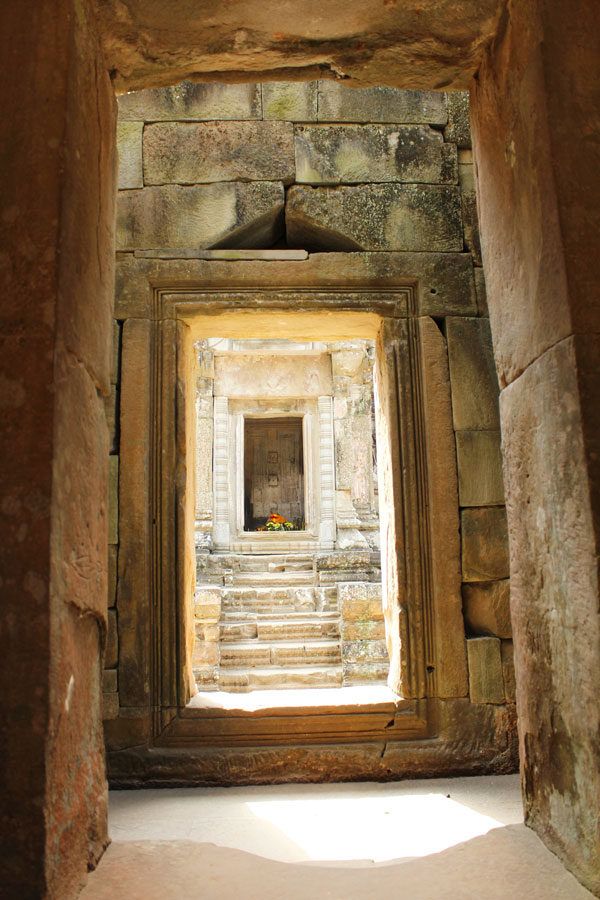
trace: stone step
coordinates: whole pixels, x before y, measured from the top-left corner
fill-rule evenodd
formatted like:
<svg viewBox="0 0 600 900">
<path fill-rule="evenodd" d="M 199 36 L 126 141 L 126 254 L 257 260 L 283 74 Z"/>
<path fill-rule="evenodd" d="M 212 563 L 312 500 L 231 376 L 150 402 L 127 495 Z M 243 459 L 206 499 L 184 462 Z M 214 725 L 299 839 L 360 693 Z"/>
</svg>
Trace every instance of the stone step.
<svg viewBox="0 0 600 900">
<path fill-rule="evenodd" d="M 230 577 L 232 585 L 247 586 L 257 586 L 261 587 L 272 586 L 282 586 L 311 585 L 315 583 L 315 576 L 312 570 L 311 571 L 291 572 L 284 571 L 258 572 L 233 572 Z"/>
<path fill-rule="evenodd" d="M 341 663 L 341 648 L 338 640 L 326 640 L 301 642 L 289 641 L 271 641 L 223 642 L 220 646 L 220 668 L 239 667 L 289 667 L 315 665 L 335 665 Z"/>
<path fill-rule="evenodd" d="M 219 571 L 245 572 L 294 571 L 312 571 L 314 567 L 313 556 L 308 554 L 273 554 L 269 555 L 249 554 L 211 554 L 206 557 L 206 572 Z"/>
<path fill-rule="evenodd" d="M 219 679 L 219 689 L 224 691 L 237 692 L 243 692 L 262 689 L 275 689 L 341 687 L 343 680 L 342 666 L 321 667 L 317 666 L 308 666 L 289 669 L 272 666 L 268 668 L 254 668 L 250 669 L 238 668 L 225 668 L 220 670 Z"/>
<path fill-rule="evenodd" d="M 222 615 L 230 612 L 261 613 L 310 612 L 335 611 L 337 607 L 337 594 L 309 587 L 295 588 L 286 588 L 279 586 L 272 588 L 241 588 L 232 586 L 223 589 L 222 598 Z"/>
<path fill-rule="evenodd" d="M 220 627 L 220 642 L 225 642 L 256 639 L 260 641 L 303 640 L 340 639 L 339 624 L 337 617 L 322 619 L 269 619 L 263 617 L 252 622 L 223 622 Z"/>
<path fill-rule="evenodd" d="M 221 624 L 239 624 L 254 623 L 264 621 L 283 622 L 304 621 L 321 622 L 339 622 L 340 615 L 337 608 L 312 612 L 308 611 L 284 610 L 280 612 L 274 610 L 263 612 L 241 610 L 231 610 L 221 614 Z"/>
</svg>

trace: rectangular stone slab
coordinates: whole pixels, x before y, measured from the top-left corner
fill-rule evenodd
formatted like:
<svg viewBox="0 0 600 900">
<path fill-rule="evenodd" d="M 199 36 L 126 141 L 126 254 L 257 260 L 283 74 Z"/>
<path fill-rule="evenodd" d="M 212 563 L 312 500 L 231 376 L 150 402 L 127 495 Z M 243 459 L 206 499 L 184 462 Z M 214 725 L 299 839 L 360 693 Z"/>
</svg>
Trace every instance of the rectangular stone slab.
<svg viewBox="0 0 600 900">
<path fill-rule="evenodd" d="M 463 509 L 461 513 L 462 565 L 463 582 L 481 582 L 509 578 L 508 537 L 506 514 L 504 507 Z"/>
<path fill-rule="evenodd" d="M 119 118 L 120 122 L 135 120 L 143 121 L 241 119 L 261 119 L 261 102 L 260 85 L 254 84 L 191 83 L 187 81 L 171 87 L 133 92 L 118 97 Z"/>
<path fill-rule="evenodd" d="M 332 81 L 318 81 L 318 121 L 406 123 L 447 124 L 446 95 L 435 91 L 402 91 L 392 88 L 379 86 L 370 88 L 352 89 Z"/>
<path fill-rule="evenodd" d="M 494 637 L 479 637 L 467 640 L 467 647 L 469 674 L 470 700 L 475 703 L 494 703 L 499 704 L 504 702 L 504 683 L 501 656 L 501 641 Z"/>
<path fill-rule="evenodd" d="M 451 186 L 400 184 L 367 184 L 356 186 L 343 186 L 334 188 L 294 186 L 288 190 L 286 206 L 286 225 L 288 244 L 308 249 L 337 250 L 402 250 L 451 252 L 463 250 L 462 226 L 459 188 Z"/>
<path fill-rule="evenodd" d="M 226 246 L 233 240 L 237 246 L 250 247 L 273 243 L 279 233 L 284 201 L 284 192 L 282 183 L 262 182 L 253 184 L 227 183 L 189 186 L 171 185 L 121 192 L 118 199 L 117 224 L 117 245 L 120 250 L 146 249 L 157 246 L 168 248 L 204 248 Z"/>
<path fill-rule="evenodd" d="M 118 173 L 118 189 L 122 190 L 143 187 L 142 158 L 142 142 L 143 122 L 120 122 L 117 127 Z"/>
<path fill-rule="evenodd" d="M 364 125 L 299 125 L 294 128 L 296 167 L 296 183 L 325 184 L 376 182 L 431 183 L 456 184 L 458 176 L 456 146 L 444 142 L 441 134 L 428 126 Z"/>
<path fill-rule="evenodd" d="M 453 409 L 454 426 L 456 430 L 499 430 L 498 385 L 494 361 L 489 321 L 484 318 L 468 318 L 448 318 L 446 322 Z"/>
<path fill-rule="evenodd" d="M 504 494 L 500 439 L 500 433 L 496 431 L 458 431 L 456 437 L 460 505 L 464 507 L 504 505 Z"/>
<path fill-rule="evenodd" d="M 208 183 L 226 181 L 293 181 L 295 173 L 293 127 L 291 123 L 279 122 L 211 122 L 207 123 L 167 122 L 146 125 L 143 138 L 144 180 L 145 185 L 174 183 L 181 184 Z"/>
<path fill-rule="evenodd" d="M 263 116 L 264 120 L 275 119 L 290 121 L 317 121 L 317 82 L 312 82 L 267 82 L 262 85 L 262 94 Z"/>
</svg>

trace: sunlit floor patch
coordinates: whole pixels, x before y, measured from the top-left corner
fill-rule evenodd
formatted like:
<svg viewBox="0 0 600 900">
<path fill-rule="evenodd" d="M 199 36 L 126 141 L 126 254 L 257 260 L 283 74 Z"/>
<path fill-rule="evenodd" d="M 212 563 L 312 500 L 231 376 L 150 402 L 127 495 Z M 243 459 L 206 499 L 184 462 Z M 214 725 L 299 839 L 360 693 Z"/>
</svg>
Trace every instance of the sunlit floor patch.
<svg viewBox="0 0 600 900">
<path fill-rule="evenodd" d="M 436 853 L 501 826 L 523 822 L 518 775 L 426 780 L 377 784 L 369 783 L 302 785 L 297 784 L 232 788 L 209 788 L 110 792 L 110 836 L 116 841 L 164 840 L 186 840 L 218 844 L 284 862 L 339 861 L 349 864 L 378 864 L 393 860 L 421 857 Z"/>
<path fill-rule="evenodd" d="M 449 847 L 485 833 L 503 823 L 491 817 L 477 812 L 441 794 L 432 793 L 427 795 L 391 795 L 381 798 L 369 797 L 293 800 L 250 801 L 247 805 L 258 818 L 275 826 L 312 860 L 370 860 L 378 862 L 404 857 L 414 858 L 439 852 Z"/>
</svg>

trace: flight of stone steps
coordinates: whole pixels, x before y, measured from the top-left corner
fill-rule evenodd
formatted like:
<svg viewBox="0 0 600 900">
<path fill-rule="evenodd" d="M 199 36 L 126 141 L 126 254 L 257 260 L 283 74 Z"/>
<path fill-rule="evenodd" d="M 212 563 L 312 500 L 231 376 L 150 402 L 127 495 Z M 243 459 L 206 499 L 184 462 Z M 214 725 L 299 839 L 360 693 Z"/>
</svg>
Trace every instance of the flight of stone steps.
<svg viewBox="0 0 600 900">
<path fill-rule="evenodd" d="M 286 554 L 268 555 L 215 555 L 207 557 L 207 565 L 200 581 L 208 585 L 219 584 L 221 601 L 219 624 L 218 670 L 216 687 L 221 690 L 238 691 L 308 687 L 339 687 L 342 683 L 342 661 L 336 584 L 319 586 L 313 555 Z"/>
</svg>

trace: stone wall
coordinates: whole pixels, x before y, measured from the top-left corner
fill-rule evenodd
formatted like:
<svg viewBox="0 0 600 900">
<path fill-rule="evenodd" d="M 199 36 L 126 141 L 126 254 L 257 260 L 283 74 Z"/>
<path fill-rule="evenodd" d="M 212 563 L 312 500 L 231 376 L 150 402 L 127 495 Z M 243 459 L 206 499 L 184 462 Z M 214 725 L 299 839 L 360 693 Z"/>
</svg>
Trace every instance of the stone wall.
<svg viewBox="0 0 600 900">
<path fill-rule="evenodd" d="M 514 684 L 509 611 L 507 532 L 501 470 L 497 383 L 492 352 L 476 210 L 466 95 L 381 89 L 351 90 L 332 82 L 259 85 L 185 85 L 127 95 L 120 99 L 119 139 L 121 188 L 118 199 L 118 260 L 117 319 L 125 322 L 123 352 L 127 352 L 127 328 L 146 314 L 134 298 L 141 296 L 135 272 L 148 271 L 159 284 L 163 270 L 189 272 L 203 259 L 209 265 L 222 260 L 242 290 L 251 258 L 279 261 L 286 273 L 293 264 L 341 254 L 376 273 L 384 272 L 388 259 L 416 285 L 419 315 L 428 316 L 443 347 L 442 375 L 431 370 L 431 386 L 442 376 L 451 390 L 452 424 L 449 444 L 433 421 L 427 425 L 428 441 L 444 445 L 450 467 L 459 474 L 456 520 L 460 520 L 462 596 L 466 642 L 457 657 L 455 675 L 439 695 L 463 698 L 468 689 L 472 705 L 503 707 L 514 726 Z M 375 495 L 371 484 L 363 491 L 347 467 L 344 452 L 371 429 L 370 415 L 354 408 L 350 432 L 347 415 L 362 376 L 349 343 L 332 349 L 334 392 L 338 394 L 336 428 L 338 533 L 354 542 L 357 510 Z M 198 371 L 198 425 L 211 419 L 212 350 L 203 348 Z M 208 489 L 209 428 L 203 431 L 197 474 Z M 344 635 L 350 655 L 358 635 L 351 617 Z M 209 527 L 210 490 L 203 490 L 201 519 Z M 383 622 L 376 622 L 366 640 L 381 641 Z M 436 572 L 443 569 L 444 546 L 438 546 Z M 436 627 L 443 646 L 445 625 L 441 619 Z M 468 688 L 464 679 L 463 648 L 468 664 Z M 348 663 L 360 668 L 359 652 Z M 368 607 L 371 597 L 353 598 Z M 455 599 L 460 602 L 460 575 Z"/>
</svg>

